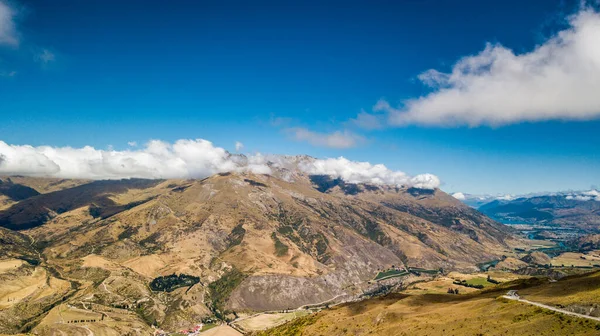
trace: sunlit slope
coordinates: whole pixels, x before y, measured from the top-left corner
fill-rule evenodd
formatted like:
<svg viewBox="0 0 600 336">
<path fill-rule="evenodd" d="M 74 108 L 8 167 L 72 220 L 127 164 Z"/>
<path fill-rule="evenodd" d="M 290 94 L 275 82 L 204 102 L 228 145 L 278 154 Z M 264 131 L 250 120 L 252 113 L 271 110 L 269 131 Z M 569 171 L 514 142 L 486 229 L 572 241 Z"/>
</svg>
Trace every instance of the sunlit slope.
<svg viewBox="0 0 600 336">
<path fill-rule="evenodd" d="M 259 335 L 403 335 L 597 335 L 600 331 L 600 322 L 569 316 L 500 297 L 510 288 L 520 288 L 519 293 L 525 298 L 577 312 L 578 305 L 600 305 L 600 297 L 597 292 L 600 287 L 600 273 L 566 278 L 555 283 L 550 283 L 546 280 L 519 280 L 492 291 L 462 295 L 440 294 L 407 295 L 395 294 L 380 298 L 338 306 L 313 315 L 301 318 L 282 326 L 256 334 Z"/>
<path fill-rule="evenodd" d="M 368 185 L 349 185 L 334 181 L 323 188 L 327 178 L 277 171 L 272 175 L 229 173 L 215 175 L 202 180 L 132 180 L 91 182 L 26 198 L 0 212 L 1 224 L 19 231 L 4 230 L 16 242 L 11 249 L 14 259 L 28 256 L 50 275 L 71 285 L 63 305 L 45 303 L 34 317 L 5 330 L 23 331 L 26 323 L 36 330 L 58 328 L 56 317 L 85 310 L 111 318 L 101 321 L 103 328 L 119 330 L 154 324 L 170 330 L 192 326 L 199 321 L 215 316 L 227 319 L 234 317 L 233 312 L 283 309 L 359 296 L 379 271 L 392 266 L 475 270 L 478 263 L 498 258 L 508 250 L 506 241 L 511 239 L 511 233 L 495 222 L 458 202 L 442 191 Z M 170 288 L 166 293 L 150 289 L 150 284 L 159 277 L 174 274 L 199 279 L 196 284 Z"/>
</svg>

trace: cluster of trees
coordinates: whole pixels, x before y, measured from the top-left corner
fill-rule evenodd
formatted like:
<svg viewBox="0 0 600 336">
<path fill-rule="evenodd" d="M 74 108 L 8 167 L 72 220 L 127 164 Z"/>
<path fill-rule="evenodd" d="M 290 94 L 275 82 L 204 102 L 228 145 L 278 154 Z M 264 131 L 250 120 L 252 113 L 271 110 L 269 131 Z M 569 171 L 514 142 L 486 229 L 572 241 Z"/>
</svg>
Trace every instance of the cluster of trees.
<svg viewBox="0 0 600 336">
<path fill-rule="evenodd" d="M 230 321 L 237 317 L 237 314 L 233 311 L 226 310 L 225 305 L 227 300 L 233 291 L 233 290 L 248 276 L 234 267 L 225 273 L 217 280 L 208 285 L 208 293 L 210 296 L 211 303 L 209 307 L 216 317 L 222 320 Z"/>
<path fill-rule="evenodd" d="M 467 287 L 479 289 L 483 289 L 484 287 L 484 286 L 480 284 L 476 284 L 476 285 L 468 283 L 466 280 L 455 280 L 452 284 L 459 285 Z"/>
<path fill-rule="evenodd" d="M 150 288 L 154 291 L 163 291 L 170 292 L 178 288 L 183 287 L 188 287 L 201 282 L 199 277 L 183 274 L 178 275 L 174 274 L 171 275 L 158 277 L 152 280 L 150 284 Z"/>
<path fill-rule="evenodd" d="M 487 281 L 494 284 L 499 284 L 500 282 L 494 279 L 493 280 L 489 274 L 487 277 Z"/>
</svg>

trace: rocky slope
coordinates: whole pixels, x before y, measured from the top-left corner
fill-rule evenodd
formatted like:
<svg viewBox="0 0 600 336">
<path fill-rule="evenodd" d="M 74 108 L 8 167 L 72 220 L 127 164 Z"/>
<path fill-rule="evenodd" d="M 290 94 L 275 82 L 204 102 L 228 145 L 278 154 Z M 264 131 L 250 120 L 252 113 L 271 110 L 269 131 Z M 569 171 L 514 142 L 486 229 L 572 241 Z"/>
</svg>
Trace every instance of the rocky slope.
<svg viewBox="0 0 600 336">
<path fill-rule="evenodd" d="M 326 176 L 308 176 L 288 167 L 274 171 L 272 175 L 259 175 L 248 173 L 223 173 L 201 180 L 133 180 L 84 182 L 42 194 L 32 194 L 0 212 L 0 226 L 19 231 L 2 230 L 22 240 L 15 252 L 3 260 L 19 258 L 18 253 L 38 255 L 40 266 L 52 277 L 70 284 L 72 290 L 65 294 L 62 286 L 54 292 L 65 296 L 65 304 L 37 305 L 36 323 L 30 324 L 35 331 L 57 328 L 56 317 L 93 312 L 106 317 L 103 325 L 107 328 L 146 328 L 154 322 L 167 329 L 177 329 L 214 316 L 227 319 L 234 311 L 282 309 L 360 295 L 379 270 L 392 266 L 455 269 L 474 269 L 477 263 L 497 258 L 507 250 L 505 241 L 512 238 L 504 227 L 439 190 L 346 183 Z M 148 287 L 154 278 L 174 274 L 186 274 L 199 281 L 164 292 L 155 292 Z M 23 331 L 27 323 L 9 323 L 0 321 L 0 331 L 9 332 Z M 26 296 L 19 299 L 18 304 L 35 304 Z"/>
</svg>

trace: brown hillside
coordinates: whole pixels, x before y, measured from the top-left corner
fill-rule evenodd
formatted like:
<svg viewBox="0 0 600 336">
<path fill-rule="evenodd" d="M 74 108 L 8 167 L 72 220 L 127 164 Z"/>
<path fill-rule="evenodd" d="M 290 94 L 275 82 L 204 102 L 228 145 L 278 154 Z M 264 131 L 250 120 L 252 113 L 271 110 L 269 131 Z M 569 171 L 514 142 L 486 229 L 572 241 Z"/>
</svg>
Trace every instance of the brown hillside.
<svg viewBox="0 0 600 336">
<path fill-rule="evenodd" d="M 43 256 L 42 265 L 77 289 L 70 300 L 80 308 L 92 305 L 94 311 L 107 314 L 116 309 L 137 314 L 130 324 L 157 322 L 165 328 L 187 327 L 204 317 L 226 311 L 282 309 L 360 295 L 379 271 L 394 265 L 438 269 L 475 269 L 475 264 L 497 258 L 507 250 L 504 240 L 511 237 L 501 225 L 461 204 L 440 190 L 432 191 L 364 185 L 336 185 L 324 190 L 317 179 L 289 171 L 266 175 L 242 174 L 218 174 L 203 180 L 177 180 L 159 181 L 143 180 L 97 181 L 24 199 L 0 213 L 0 224 L 25 230 L 20 232 L 30 236 L 29 243 Z M 188 289 L 182 287 L 164 294 L 152 291 L 147 287 L 153 279 L 175 273 L 198 277 L 199 283 Z M 75 309 L 54 307 L 40 325 L 51 328 L 55 309 Z"/>
</svg>

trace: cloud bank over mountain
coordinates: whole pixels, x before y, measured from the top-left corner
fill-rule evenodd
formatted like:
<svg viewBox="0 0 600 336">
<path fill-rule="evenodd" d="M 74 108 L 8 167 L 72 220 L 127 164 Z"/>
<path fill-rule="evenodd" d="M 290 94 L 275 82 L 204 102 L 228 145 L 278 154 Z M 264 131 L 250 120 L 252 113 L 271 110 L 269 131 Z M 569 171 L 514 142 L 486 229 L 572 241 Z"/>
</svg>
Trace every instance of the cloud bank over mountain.
<svg viewBox="0 0 600 336">
<path fill-rule="evenodd" d="M 462 201 L 466 200 L 466 197 L 464 193 L 460 192 L 455 192 L 457 193 L 453 193 L 452 196 L 457 199 Z"/>
<path fill-rule="evenodd" d="M 319 159 L 308 158 L 298 161 L 298 157 L 288 156 L 254 154 L 246 156 L 232 155 L 227 150 L 215 146 L 209 141 L 201 139 L 192 140 L 182 139 L 172 143 L 156 140 L 149 141 L 143 148 L 122 150 L 102 150 L 87 146 L 81 148 L 19 145 L 10 145 L 0 140 L 0 174 L 9 175 L 46 176 L 64 178 L 109 179 L 132 178 L 203 178 L 217 173 L 228 172 L 251 172 L 259 174 L 270 174 L 274 168 L 293 166 L 307 174 L 329 175 L 340 178 L 349 183 L 364 183 L 413 186 L 418 188 L 431 189 L 439 187 L 440 181 L 437 176 L 430 174 L 410 176 L 400 171 L 391 170 L 381 164 L 351 161 L 345 158 Z"/>
<path fill-rule="evenodd" d="M 566 199 L 572 200 L 587 201 L 600 201 L 600 193 L 598 190 L 592 189 L 593 190 L 577 192 L 572 192 L 567 195 L 566 194 Z"/>
<path fill-rule="evenodd" d="M 499 44 L 489 44 L 478 54 L 464 57 L 457 62 L 449 73 L 431 69 L 421 74 L 419 79 L 434 90 L 427 95 L 405 101 L 396 109 L 388 101 L 382 100 L 375 105 L 374 110 L 387 113 L 388 123 L 395 126 L 403 126 L 412 124 L 432 126 L 478 126 L 482 125 L 497 126 L 521 122 L 531 122 L 551 120 L 587 120 L 600 118 L 600 15 L 597 11 L 587 8 L 569 18 L 570 27 L 529 52 L 519 54 Z"/>
<path fill-rule="evenodd" d="M 373 165 L 368 162 L 361 162 L 351 161 L 341 157 L 334 159 L 329 159 L 315 160 L 314 162 L 304 163 L 300 164 L 300 169 L 310 174 L 321 175 L 328 175 L 341 178 L 345 181 L 351 183 L 364 183 L 394 185 L 409 185 L 418 188 L 431 189 L 440 186 L 440 181 L 437 176 L 430 174 L 423 174 L 411 177 L 400 171 L 392 171 L 382 164 Z"/>
</svg>

